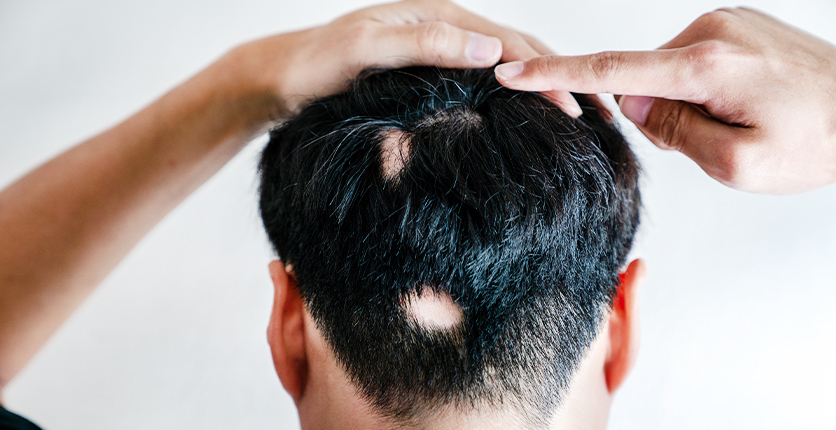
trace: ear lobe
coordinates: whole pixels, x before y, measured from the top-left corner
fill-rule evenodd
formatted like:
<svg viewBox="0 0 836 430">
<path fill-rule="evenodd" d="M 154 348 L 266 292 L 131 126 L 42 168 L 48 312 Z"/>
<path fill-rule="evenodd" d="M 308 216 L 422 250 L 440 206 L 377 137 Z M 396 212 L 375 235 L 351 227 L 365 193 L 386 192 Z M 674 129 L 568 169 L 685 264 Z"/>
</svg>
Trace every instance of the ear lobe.
<svg viewBox="0 0 836 430">
<path fill-rule="evenodd" d="M 304 303 L 299 292 L 290 267 L 286 267 L 281 261 L 276 260 L 270 263 L 269 267 L 275 290 L 275 295 L 272 314 L 268 328 L 268 343 L 270 344 L 275 368 L 284 387 L 297 403 L 302 396 L 307 379 L 308 365 L 305 347 L 305 334 Z"/>
<path fill-rule="evenodd" d="M 604 369 L 608 391 L 612 393 L 622 384 L 633 365 L 637 356 L 639 343 L 638 298 L 638 292 L 646 274 L 646 269 L 643 261 L 639 259 L 631 262 L 625 271 L 619 277 L 620 283 L 617 289 L 617 294 L 613 301 L 613 307 L 609 322 L 610 345 Z"/>
</svg>

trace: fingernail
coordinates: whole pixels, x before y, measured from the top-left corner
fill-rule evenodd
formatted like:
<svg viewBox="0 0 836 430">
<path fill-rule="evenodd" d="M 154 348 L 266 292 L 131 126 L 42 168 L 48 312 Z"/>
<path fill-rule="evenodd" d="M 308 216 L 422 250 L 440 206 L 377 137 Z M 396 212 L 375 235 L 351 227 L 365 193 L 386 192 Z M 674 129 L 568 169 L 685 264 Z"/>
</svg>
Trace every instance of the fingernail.
<svg viewBox="0 0 836 430">
<path fill-rule="evenodd" d="M 476 33 L 471 33 L 469 42 L 466 50 L 466 54 L 469 59 L 477 63 L 483 64 L 490 60 L 498 60 L 499 55 L 501 52 L 501 41 L 497 38 L 491 37 Z"/>
<path fill-rule="evenodd" d="M 637 124 L 644 125 L 646 121 L 648 114 L 654 99 L 653 97 L 639 96 L 622 96 L 619 105 L 622 112 L 628 119 Z"/>
<path fill-rule="evenodd" d="M 524 63 L 520 61 L 515 61 L 506 63 L 500 65 L 495 68 L 495 73 L 503 80 L 509 80 L 514 78 L 518 76 L 522 73 L 524 67 Z"/>
</svg>

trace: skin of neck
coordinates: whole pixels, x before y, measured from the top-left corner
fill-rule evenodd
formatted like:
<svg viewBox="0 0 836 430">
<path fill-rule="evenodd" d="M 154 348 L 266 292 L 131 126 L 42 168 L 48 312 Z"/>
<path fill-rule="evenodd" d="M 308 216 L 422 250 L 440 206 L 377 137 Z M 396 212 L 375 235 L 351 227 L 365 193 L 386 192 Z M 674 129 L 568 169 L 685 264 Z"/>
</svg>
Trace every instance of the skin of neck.
<svg viewBox="0 0 836 430">
<path fill-rule="evenodd" d="M 378 414 L 359 394 L 307 312 L 305 316 L 306 352 L 309 358 L 308 379 L 303 395 L 296 402 L 302 426 L 304 430 L 332 429 L 382 429 L 406 428 Z M 562 405 L 556 412 L 549 428 L 555 430 L 582 429 L 586 430 L 606 428 L 612 397 L 603 371 L 608 350 L 608 327 L 604 323 L 604 329 L 591 346 L 576 373 Z M 415 429 L 457 430 L 466 429 L 509 429 L 520 428 L 522 421 L 516 410 L 473 410 L 466 413 L 451 407 L 443 407 L 430 415 Z"/>
<path fill-rule="evenodd" d="M 406 427 L 379 414 L 360 394 L 330 348 L 299 294 L 291 268 L 276 260 L 269 265 L 276 291 L 273 312 L 268 330 L 268 339 L 279 378 L 296 403 L 302 428 L 306 430 L 331 429 L 471 429 L 522 429 L 523 417 L 514 409 L 477 408 L 465 411 L 449 406 L 441 405 L 414 427 Z M 638 311 L 638 292 L 645 276 L 645 268 L 642 260 L 634 260 L 623 272 L 607 319 L 602 322 L 599 332 L 580 362 L 548 429 L 605 429 L 614 393 L 623 382 L 635 361 L 639 340 Z M 433 294 L 425 290 L 421 294 L 405 299 L 405 309 L 413 322 L 431 327 L 444 327 L 455 323 L 460 311 L 447 294 Z"/>
</svg>

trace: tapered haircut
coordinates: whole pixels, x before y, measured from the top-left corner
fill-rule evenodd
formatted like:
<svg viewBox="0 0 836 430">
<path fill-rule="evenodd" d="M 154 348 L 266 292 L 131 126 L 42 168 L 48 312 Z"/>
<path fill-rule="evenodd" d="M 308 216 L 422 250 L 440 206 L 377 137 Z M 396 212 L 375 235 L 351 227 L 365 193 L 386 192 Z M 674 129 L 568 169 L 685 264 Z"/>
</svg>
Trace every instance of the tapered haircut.
<svg viewBox="0 0 836 430">
<path fill-rule="evenodd" d="M 298 289 L 319 330 L 359 393 L 380 413 L 405 425 L 419 423 L 443 406 L 465 411 L 477 408 L 510 408 L 519 411 L 521 427 L 545 427 L 559 406 L 577 369 L 609 313 L 622 269 L 639 223 L 638 165 L 624 138 L 591 98 L 577 96 L 584 112 L 579 119 L 568 116 L 543 95 L 506 89 L 495 80 L 492 69 L 459 70 L 418 67 L 363 73 L 345 92 L 316 100 L 295 117 L 272 130 L 260 164 L 261 182 L 260 208 L 266 231 L 280 259 L 291 265 Z M 449 327 L 424 326 L 408 316 L 409 298 L 428 294 L 450 298 L 461 310 L 461 318 Z"/>
</svg>

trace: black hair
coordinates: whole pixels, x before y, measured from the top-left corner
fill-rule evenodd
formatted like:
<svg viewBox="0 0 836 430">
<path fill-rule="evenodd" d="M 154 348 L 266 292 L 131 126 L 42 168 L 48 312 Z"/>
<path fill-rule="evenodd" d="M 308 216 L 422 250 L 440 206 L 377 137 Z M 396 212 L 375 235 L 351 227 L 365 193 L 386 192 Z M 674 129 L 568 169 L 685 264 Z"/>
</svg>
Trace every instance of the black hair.
<svg viewBox="0 0 836 430">
<path fill-rule="evenodd" d="M 576 369 L 608 313 L 639 219 L 638 163 L 621 134 L 588 96 L 577 96 L 584 113 L 579 119 L 570 118 L 543 95 L 510 90 L 498 84 L 491 69 L 460 70 L 417 67 L 364 73 L 345 92 L 314 101 L 298 115 L 272 130 L 261 160 L 261 213 L 268 236 L 281 259 L 292 266 L 297 286 L 317 326 L 359 392 L 382 414 L 402 423 L 416 423 L 441 406 L 453 406 L 461 410 L 483 406 L 517 408 L 526 427 L 543 427 L 556 411 Z M 425 288 L 448 294 L 463 310 L 463 319 L 451 329 L 433 330 L 412 323 L 404 311 L 404 298 Z M 405 148 L 399 168 L 389 173 L 383 167 L 387 155 L 381 146 L 394 134 Z"/>
</svg>

